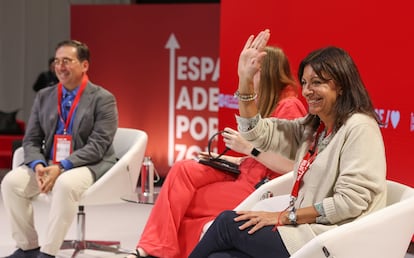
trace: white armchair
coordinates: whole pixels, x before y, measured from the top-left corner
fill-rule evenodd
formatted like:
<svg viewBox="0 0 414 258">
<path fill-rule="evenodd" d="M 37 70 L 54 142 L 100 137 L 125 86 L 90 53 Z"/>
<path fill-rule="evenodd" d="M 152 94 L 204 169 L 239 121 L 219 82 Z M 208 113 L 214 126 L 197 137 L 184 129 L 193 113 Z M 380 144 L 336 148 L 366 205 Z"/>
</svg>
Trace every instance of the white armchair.
<svg viewBox="0 0 414 258">
<path fill-rule="evenodd" d="M 291 258 L 347 258 L 354 257 L 375 258 L 382 257 L 403 258 L 411 241 L 414 231 L 414 189 L 408 186 L 393 181 L 387 180 L 387 206 L 382 209 L 355 221 L 346 224 L 321 234 L 316 237 L 291 256 Z M 285 208 L 289 200 L 288 195 L 290 193 L 293 182 L 293 173 L 291 172 L 271 181 L 263 185 L 254 192 L 234 209 L 237 210 L 244 210 L 257 209 L 256 204 L 270 195 L 277 196 L 281 195 L 279 206 Z"/>
<path fill-rule="evenodd" d="M 276 206 L 272 207 L 272 210 L 282 210 L 288 206 L 290 200 L 289 196 L 293 185 L 293 172 L 289 172 L 274 179 L 262 185 L 251 194 L 237 206 L 234 210 L 247 210 L 258 209 L 257 204 L 258 202 L 271 197 L 276 197 L 279 199 L 275 203 Z"/>
<path fill-rule="evenodd" d="M 262 185 L 252 193 L 235 208 L 234 209 L 235 211 L 240 210 L 253 210 L 257 209 L 264 210 L 264 208 L 255 206 L 258 202 L 268 198 L 278 196 L 278 199 L 271 208 L 273 211 L 282 210 L 288 206 L 290 200 L 289 195 L 292 186 L 293 178 L 293 173 L 289 172 L 274 179 Z M 213 219 L 205 224 L 200 235 L 200 239 L 204 236 L 205 232 L 206 232 L 213 222 Z M 265 208 L 268 209 L 268 207 Z"/>
<path fill-rule="evenodd" d="M 65 240 L 60 249 L 74 249 L 73 258 L 81 251 L 87 249 L 117 253 L 121 253 L 125 252 L 120 248 L 120 241 L 89 241 L 85 240 L 85 215 L 84 206 L 89 205 L 101 205 L 117 203 L 121 202 L 121 198 L 135 193 L 138 180 L 143 159 L 146 149 L 148 137 L 144 131 L 126 128 L 118 128 L 113 143 L 116 155 L 119 159 L 115 165 L 109 170 L 90 187 L 84 193 L 79 204 L 79 208 L 77 226 L 77 240 Z M 12 164 L 13 168 L 22 164 L 24 153 L 21 147 L 14 152 Z M 35 201 L 48 202 L 45 194 L 40 194 Z"/>
</svg>

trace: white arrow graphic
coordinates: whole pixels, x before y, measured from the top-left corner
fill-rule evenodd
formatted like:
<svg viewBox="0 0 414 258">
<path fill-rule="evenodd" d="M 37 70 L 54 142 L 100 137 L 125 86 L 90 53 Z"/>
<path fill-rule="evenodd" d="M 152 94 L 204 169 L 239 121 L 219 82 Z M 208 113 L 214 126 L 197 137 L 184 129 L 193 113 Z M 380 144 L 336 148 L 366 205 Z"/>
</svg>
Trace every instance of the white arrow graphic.
<svg viewBox="0 0 414 258">
<path fill-rule="evenodd" d="M 165 48 L 170 50 L 170 56 L 169 63 L 170 61 L 169 68 L 170 66 L 169 75 L 169 111 L 168 146 L 168 162 L 169 166 L 172 166 L 174 162 L 174 125 L 175 117 L 174 119 L 175 113 L 175 50 L 180 48 L 175 36 L 172 32 L 165 46 Z"/>
</svg>

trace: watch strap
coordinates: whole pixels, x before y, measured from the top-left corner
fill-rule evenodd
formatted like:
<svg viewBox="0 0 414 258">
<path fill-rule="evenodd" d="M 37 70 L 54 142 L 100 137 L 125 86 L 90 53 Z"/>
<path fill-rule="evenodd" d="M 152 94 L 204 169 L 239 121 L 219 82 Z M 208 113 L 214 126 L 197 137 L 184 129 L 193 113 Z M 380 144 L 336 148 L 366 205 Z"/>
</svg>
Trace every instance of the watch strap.
<svg viewBox="0 0 414 258">
<path fill-rule="evenodd" d="M 252 151 L 250 153 L 252 156 L 257 157 L 261 152 L 255 148 L 253 147 Z"/>
</svg>

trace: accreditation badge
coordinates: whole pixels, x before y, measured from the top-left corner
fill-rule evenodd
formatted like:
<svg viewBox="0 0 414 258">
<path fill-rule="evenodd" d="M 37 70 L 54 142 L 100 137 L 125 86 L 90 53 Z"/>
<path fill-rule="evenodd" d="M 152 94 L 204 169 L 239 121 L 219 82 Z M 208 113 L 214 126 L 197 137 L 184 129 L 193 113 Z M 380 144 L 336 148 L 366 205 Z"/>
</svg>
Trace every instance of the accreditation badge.
<svg viewBox="0 0 414 258">
<path fill-rule="evenodd" d="M 70 135 L 64 134 L 66 135 L 55 135 L 54 138 L 54 144 L 53 161 L 54 163 L 58 163 L 62 160 L 66 159 L 72 152 L 72 136 Z"/>
</svg>

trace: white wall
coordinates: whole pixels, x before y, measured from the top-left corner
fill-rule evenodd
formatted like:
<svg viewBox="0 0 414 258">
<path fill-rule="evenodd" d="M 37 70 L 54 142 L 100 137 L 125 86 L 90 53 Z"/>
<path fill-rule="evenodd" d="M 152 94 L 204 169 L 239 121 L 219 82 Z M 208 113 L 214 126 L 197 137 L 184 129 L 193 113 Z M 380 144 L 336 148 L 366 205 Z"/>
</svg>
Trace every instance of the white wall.
<svg viewBox="0 0 414 258">
<path fill-rule="evenodd" d="M 18 118 L 27 122 L 35 95 L 32 86 L 38 75 L 42 71 L 47 70 L 47 62 L 48 58 L 54 55 L 54 49 L 56 44 L 61 41 L 70 37 L 70 4 L 129 4 L 131 0 L 13 0 L 0 0 L 0 111 L 11 111 L 19 108 Z"/>
</svg>

